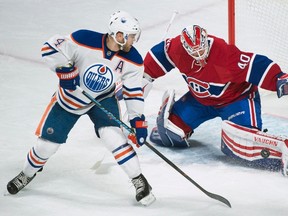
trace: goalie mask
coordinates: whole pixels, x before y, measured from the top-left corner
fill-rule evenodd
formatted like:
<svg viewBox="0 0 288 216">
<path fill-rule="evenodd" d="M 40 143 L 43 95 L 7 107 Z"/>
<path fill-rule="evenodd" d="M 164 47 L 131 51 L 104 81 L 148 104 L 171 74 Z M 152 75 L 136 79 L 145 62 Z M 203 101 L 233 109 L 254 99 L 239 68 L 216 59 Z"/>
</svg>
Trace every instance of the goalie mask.
<svg viewBox="0 0 288 216">
<path fill-rule="evenodd" d="M 209 49 L 206 30 L 197 25 L 192 25 L 194 26 L 190 26 L 183 29 L 180 36 L 182 45 L 189 55 L 192 57 L 203 67 L 206 65 L 206 59 L 208 56 Z"/>
<path fill-rule="evenodd" d="M 121 46 L 125 45 L 127 41 L 129 35 L 134 35 L 135 40 L 136 42 L 138 41 L 140 37 L 141 31 L 138 20 L 130 15 L 130 14 L 124 11 L 117 11 L 111 15 L 108 28 L 109 30 L 108 34 L 109 33 L 113 38 L 115 42 Z M 118 32 L 122 32 L 124 37 L 124 43 L 121 43 L 116 40 L 116 35 Z"/>
</svg>

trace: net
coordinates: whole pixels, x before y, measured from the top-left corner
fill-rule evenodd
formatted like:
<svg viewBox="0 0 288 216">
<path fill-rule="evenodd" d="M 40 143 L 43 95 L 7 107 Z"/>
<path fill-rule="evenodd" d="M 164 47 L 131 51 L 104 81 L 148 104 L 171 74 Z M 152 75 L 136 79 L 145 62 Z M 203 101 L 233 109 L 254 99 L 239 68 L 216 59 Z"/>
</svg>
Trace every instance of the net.
<svg viewBox="0 0 288 216">
<path fill-rule="evenodd" d="M 288 44 L 286 40 L 288 33 L 288 0 L 235 0 L 235 43 L 242 51 L 250 51 L 268 56 L 269 58 L 278 63 L 284 72 L 288 72 L 288 63 L 287 59 L 288 49 Z"/>
</svg>

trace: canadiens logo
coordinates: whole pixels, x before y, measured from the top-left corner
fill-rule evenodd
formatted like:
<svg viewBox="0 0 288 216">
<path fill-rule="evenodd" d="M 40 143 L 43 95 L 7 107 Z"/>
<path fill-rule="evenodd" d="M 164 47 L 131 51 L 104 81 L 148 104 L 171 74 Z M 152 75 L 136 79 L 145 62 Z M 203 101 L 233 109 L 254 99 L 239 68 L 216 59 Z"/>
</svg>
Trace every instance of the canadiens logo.
<svg viewBox="0 0 288 216">
<path fill-rule="evenodd" d="M 113 82 L 113 74 L 111 69 L 105 65 L 101 64 L 94 64 L 87 69 L 84 74 L 84 85 L 90 90 L 94 92 L 101 92 L 105 90 L 111 86 Z"/>
<path fill-rule="evenodd" d="M 214 83 L 202 81 L 197 79 L 193 77 L 186 76 L 186 74 L 182 74 L 183 77 L 187 83 L 190 91 L 192 94 L 199 98 L 204 98 L 213 96 L 214 97 L 219 97 L 224 94 L 230 83 L 223 84 L 221 83 Z"/>
<path fill-rule="evenodd" d="M 197 96 L 202 98 L 207 97 L 211 95 L 209 91 L 208 90 L 210 86 L 209 83 L 203 82 L 194 78 L 190 77 L 185 77 L 184 75 L 184 77 L 189 85 L 188 86 L 191 92 Z"/>
</svg>

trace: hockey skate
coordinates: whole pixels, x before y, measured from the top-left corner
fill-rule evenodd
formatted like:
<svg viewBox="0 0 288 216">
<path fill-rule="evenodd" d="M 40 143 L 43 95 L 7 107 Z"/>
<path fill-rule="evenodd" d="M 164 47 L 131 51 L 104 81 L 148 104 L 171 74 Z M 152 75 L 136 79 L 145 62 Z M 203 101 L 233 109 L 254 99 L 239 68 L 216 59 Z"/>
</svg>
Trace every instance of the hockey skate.
<svg viewBox="0 0 288 216">
<path fill-rule="evenodd" d="M 7 189 L 10 194 L 16 194 L 32 181 L 36 174 L 35 174 L 31 177 L 26 176 L 23 172 L 22 170 L 17 176 L 10 181 L 9 181 L 7 185 Z"/>
<path fill-rule="evenodd" d="M 141 174 L 139 176 L 132 179 L 132 182 L 136 190 L 136 200 L 141 203 L 141 204 L 145 206 L 149 206 L 151 204 L 156 200 L 155 196 L 151 193 L 152 188 L 149 184 L 145 177 Z"/>
</svg>

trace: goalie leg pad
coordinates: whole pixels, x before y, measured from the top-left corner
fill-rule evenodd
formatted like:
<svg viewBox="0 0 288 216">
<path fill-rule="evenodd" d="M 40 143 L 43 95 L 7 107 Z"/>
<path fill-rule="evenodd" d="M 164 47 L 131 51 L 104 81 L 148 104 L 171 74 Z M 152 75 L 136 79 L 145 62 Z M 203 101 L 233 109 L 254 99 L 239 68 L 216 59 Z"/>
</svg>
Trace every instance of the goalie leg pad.
<svg viewBox="0 0 288 216">
<path fill-rule="evenodd" d="M 275 136 L 267 134 L 256 129 L 253 129 L 237 125 L 229 121 L 223 121 L 222 127 L 221 140 L 221 149 L 223 153 L 231 157 L 239 159 L 244 162 L 248 165 L 262 168 L 266 168 L 274 170 L 279 170 L 281 167 L 282 152 L 287 148 L 286 144 L 288 141 L 280 137 Z"/>
<path fill-rule="evenodd" d="M 160 108 L 157 119 L 157 128 L 153 129 L 150 135 L 150 140 L 155 143 L 166 147 L 178 147 L 183 148 L 188 147 L 190 146 L 187 140 L 185 133 L 182 128 L 179 127 L 175 124 L 169 119 L 170 111 L 172 107 L 175 102 L 175 91 L 173 90 L 169 90 L 171 91 L 166 91 L 163 96 L 162 102 L 162 106 Z"/>
</svg>

